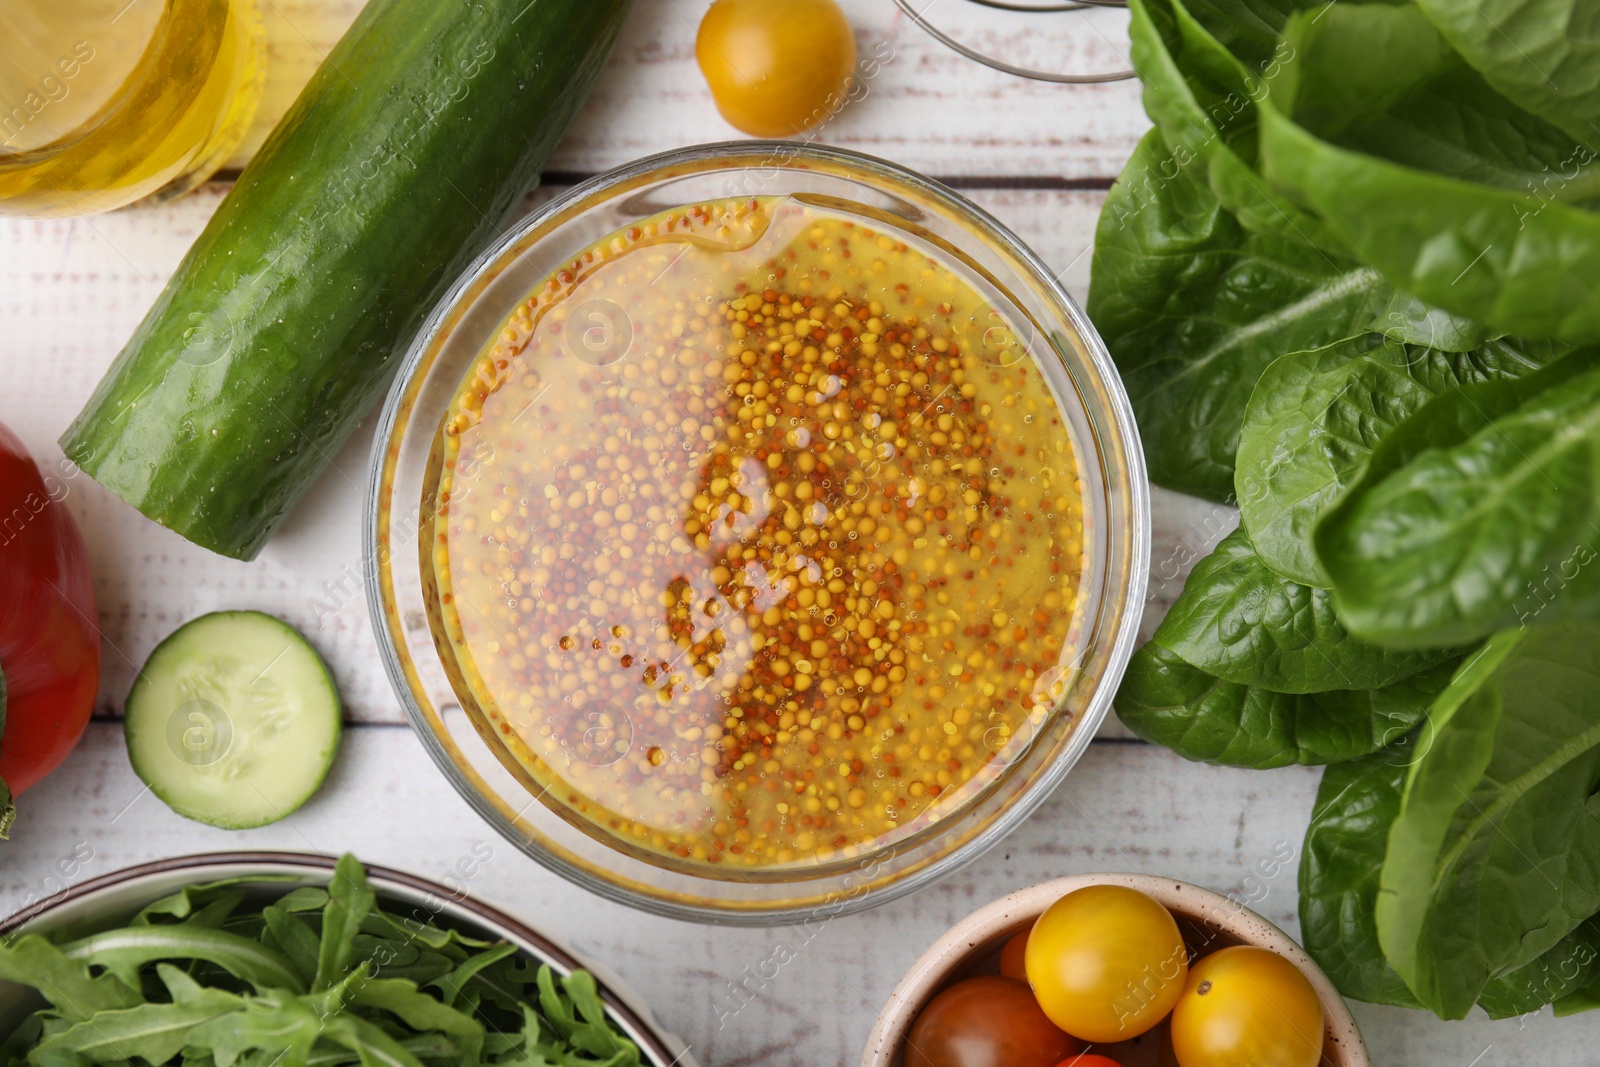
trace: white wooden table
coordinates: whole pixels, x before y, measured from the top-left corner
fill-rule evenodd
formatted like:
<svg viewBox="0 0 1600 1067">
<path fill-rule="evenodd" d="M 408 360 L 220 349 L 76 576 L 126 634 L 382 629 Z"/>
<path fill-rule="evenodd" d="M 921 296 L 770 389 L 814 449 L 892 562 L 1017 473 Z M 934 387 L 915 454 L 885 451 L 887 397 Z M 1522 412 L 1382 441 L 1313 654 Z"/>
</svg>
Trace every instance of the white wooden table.
<svg viewBox="0 0 1600 1067">
<path fill-rule="evenodd" d="M 14 841 L 0 849 L 0 914 L 78 880 L 170 854 L 247 848 L 355 851 L 364 859 L 443 879 L 485 842 L 493 856 L 469 882 L 470 891 L 557 935 L 625 976 L 708 1066 L 854 1064 L 873 1016 L 902 971 L 957 917 L 1013 889 L 1064 874 L 1101 870 L 1158 872 L 1230 892 L 1280 847 L 1298 849 L 1319 776 L 1315 769 L 1247 772 L 1192 765 L 1109 724 L 1065 785 L 1027 824 L 977 865 L 911 897 L 865 914 L 835 919 L 810 937 L 798 929 L 726 930 L 649 917 L 593 897 L 549 873 L 493 834 L 438 774 L 405 723 L 379 664 L 363 595 L 350 595 L 361 557 L 359 513 L 371 434 L 359 432 L 259 559 L 246 565 L 210 555 L 147 521 L 83 476 L 70 480 L 67 501 L 90 545 L 105 645 L 100 709 L 80 748 L 53 777 L 23 797 Z M 948 180 L 1024 236 L 1083 300 L 1095 220 L 1107 188 L 1147 125 L 1135 83 L 1059 88 L 997 75 L 940 48 L 884 0 L 846 0 L 863 53 L 884 57 L 867 98 L 832 121 L 821 139 L 884 156 Z M 129 768 L 117 717 L 138 663 L 179 623 L 210 610 L 245 607 L 274 612 L 305 631 L 334 667 L 352 718 L 341 759 L 320 795 L 288 820 L 253 832 L 223 832 L 182 820 L 145 792 Z M 46 464 L 62 458 L 55 443 L 228 188 L 222 180 L 181 201 L 88 219 L 0 221 L 0 416 Z M 609 70 L 551 166 L 550 190 L 651 152 L 736 136 L 716 115 L 693 63 L 693 28 L 707 0 L 640 0 Z M 1600 1017 L 1442 1023 L 1423 1013 L 1355 1006 L 1378 1065 L 1474 1067 L 1537 1061 L 1544 1067 L 1595 1063 Z M 1127 64 L 1125 15 L 1009 17 L 956 0 L 931 0 L 928 15 L 965 40 L 1020 62 L 1106 71 Z M 352 16 L 360 0 L 262 0 L 273 58 L 262 118 L 236 164 L 242 163 Z M 1232 511 L 1157 490 L 1149 632 L 1182 582 L 1174 561 L 1200 555 L 1236 523 Z M 1297 893 L 1291 868 L 1267 883 L 1257 909 L 1293 932 Z M 765 960 L 795 957 L 770 980 L 756 976 Z M 740 1011 L 735 984 L 759 994 Z M 93 855 L 66 878 L 72 855 Z"/>
</svg>

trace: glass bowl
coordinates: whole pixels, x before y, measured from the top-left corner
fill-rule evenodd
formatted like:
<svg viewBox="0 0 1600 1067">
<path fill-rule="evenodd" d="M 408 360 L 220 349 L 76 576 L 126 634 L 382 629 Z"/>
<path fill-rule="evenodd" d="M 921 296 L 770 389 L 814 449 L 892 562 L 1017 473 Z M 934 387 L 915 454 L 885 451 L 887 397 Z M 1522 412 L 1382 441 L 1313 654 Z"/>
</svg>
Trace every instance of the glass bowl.
<svg viewBox="0 0 1600 1067">
<path fill-rule="evenodd" d="M 749 925 L 813 920 L 865 908 L 910 892 L 973 860 L 1022 821 L 1064 778 L 1103 721 L 1136 638 L 1147 581 L 1150 513 L 1141 449 L 1130 407 L 1113 365 L 1089 322 L 1051 273 L 1018 238 L 973 204 L 927 178 L 876 158 L 832 148 L 748 141 L 696 147 L 644 159 L 573 188 L 515 227 L 465 272 L 423 324 L 382 410 L 369 479 L 365 523 L 369 607 L 386 668 L 418 737 L 461 795 L 506 838 L 550 869 L 609 899 L 672 917 Z M 1007 358 L 1029 358 L 1052 395 L 1076 458 L 1082 486 L 1084 567 L 1072 622 L 1077 656 L 1047 680 L 1048 699 L 1034 705 L 968 784 L 938 799 L 937 813 L 878 846 L 844 849 L 804 866 L 755 868 L 684 863 L 643 851 L 570 814 L 518 769 L 483 719 L 464 711 L 435 640 L 417 540 L 431 522 L 430 455 L 463 376 L 530 292 L 602 239 L 671 208 L 769 195 L 846 212 L 884 233 L 912 241 L 961 272 L 1009 327 Z"/>
</svg>

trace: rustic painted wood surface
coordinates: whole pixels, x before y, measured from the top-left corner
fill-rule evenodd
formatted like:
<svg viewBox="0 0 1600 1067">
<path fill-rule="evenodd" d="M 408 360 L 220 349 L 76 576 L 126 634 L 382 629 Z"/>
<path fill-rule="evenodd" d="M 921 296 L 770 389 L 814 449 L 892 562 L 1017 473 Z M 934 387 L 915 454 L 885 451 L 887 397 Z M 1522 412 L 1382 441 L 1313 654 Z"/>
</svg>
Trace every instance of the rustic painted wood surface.
<svg viewBox="0 0 1600 1067">
<path fill-rule="evenodd" d="M 1142 870 L 1247 893 L 1267 917 L 1293 930 L 1296 898 L 1292 866 L 1263 879 L 1259 866 L 1299 844 L 1317 781 L 1317 771 L 1242 772 L 1190 765 L 1109 725 L 1064 787 L 990 858 L 907 900 L 815 929 L 719 930 L 645 916 L 595 898 L 549 874 L 492 834 L 439 776 L 405 725 L 379 666 L 360 583 L 359 519 L 370 437 L 359 432 L 262 557 L 247 565 L 209 555 L 147 522 L 82 476 L 66 479 L 68 503 L 90 542 L 105 638 L 101 716 L 63 770 L 23 798 L 23 823 L 0 857 L 0 914 L 69 883 L 164 855 L 235 848 L 354 850 L 367 859 L 442 879 L 485 840 L 494 852 L 469 887 L 622 973 L 707 1065 L 854 1064 L 873 1016 L 904 968 L 955 918 L 1023 884 L 1091 870 Z M 1135 83 L 1069 89 L 1024 83 L 974 66 L 931 43 L 886 0 L 847 0 L 864 52 L 887 56 L 866 100 L 829 124 L 822 137 L 956 180 L 966 193 L 1026 237 L 1081 301 L 1086 291 L 1094 225 L 1105 187 L 1146 127 Z M 334 666 L 355 725 L 329 784 L 308 807 L 278 825 L 243 834 L 212 830 L 179 819 L 146 792 L 129 770 L 115 716 L 138 665 L 163 635 L 197 613 L 244 606 L 275 612 L 303 629 Z M 87 219 L 0 222 L 0 415 L 47 464 L 61 460 L 55 442 L 228 188 L 224 180 L 184 200 Z M 693 26 L 706 0 L 641 0 L 609 72 L 552 166 L 567 181 L 645 153 L 734 136 L 715 114 L 692 65 Z M 1378 1064 L 1463 1067 L 1539 1062 L 1550 1067 L 1593 1063 L 1600 1019 L 1438 1022 L 1417 1013 L 1356 1007 Z M 930 19 L 1017 62 L 1107 70 L 1126 62 L 1125 16 L 1039 16 L 1024 22 L 956 0 L 931 0 Z M 359 0 L 262 0 L 272 63 L 256 144 L 357 10 Z M 1202 554 L 1235 523 L 1231 510 L 1157 491 L 1148 631 L 1181 585 L 1186 561 Z M 794 955 L 770 980 L 766 961 Z M 74 853 L 93 857 L 65 876 Z M 739 1010 L 738 984 L 756 995 Z"/>
</svg>

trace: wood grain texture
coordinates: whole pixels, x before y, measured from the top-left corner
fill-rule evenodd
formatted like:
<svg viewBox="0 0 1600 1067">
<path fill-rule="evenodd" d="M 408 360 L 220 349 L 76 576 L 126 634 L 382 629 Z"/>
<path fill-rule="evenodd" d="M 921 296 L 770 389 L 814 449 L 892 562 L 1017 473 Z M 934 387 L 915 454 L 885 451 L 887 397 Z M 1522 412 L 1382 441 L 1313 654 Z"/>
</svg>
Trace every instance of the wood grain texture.
<svg viewBox="0 0 1600 1067">
<path fill-rule="evenodd" d="M 990 71 L 946 49 L 908 20 L 890 0 L 841 0 L 856 30 L 859 57 L 878 60 L 864 98 L 848 107 L 815 135 L 829 143 L 877 154 L 936 175 L 1102 178 L 1116 175 L 1149 124 L 1141 109 L 1136 81 L 1072 87 L 1031 82 Z M 613 60 L 550 166 L 557 171 L 597 173 L 644 155 L 693 144 L 741 137 L 717 113 L 694 60 L 694 32 L 708 0 L 637 0 Z M 1097 72 L 1128 68 L 1127 15 L 1118 11 L 1033 15 L 1001 13 L 963 0 L 919 0 L 930 20 L 959 40 L 1015 63 L 1065 71 Z M 230 166 L 242 167 L 359 10 L 361 0 L 260 0 L 270 53 L 267 80 L 256 122 Z"/>
<path fill-rule="evenodd" d="M 360 516 L 371 442 L 369 430 L 358 431 L 258 560 L 247 564 L 214 556 L 144 519 L 89 479 L 65 467 L 56 439 L 81 406 L 228 188 L 215 182 L 193 196 L 167 204 L 137 207 L 90 219 L 0 220 L 0 393 L 0 418 L 15 430 L 43 463 L 56 466 L 67 488 L 66 502 L 82 526 L 96 565 L 96 588 L 105 641 L 101 702 L 104 713 L 116 714 L 140 664 L 160 639 L 190 617 L 225 608 L 254 608 L 278 615 L 305 632 L 333 666 L 353 721 L 399 723 L 402 715 L 379 665 L 361 581 Z M 1091 191 L 969 189 L 970 197 L 1028 239 L 1080 300 L 1086 295 L 1093 229 L 1104 194 Z M 1146 631 L 1154 627 L 1192 564 L 1234 523 L 1233 512 L 1174 494 L 1156 493 L 1152 589 Z M 559 191 L 547 186 L 528 200 L 530 207 Z"/>
<path fill-rule="evenodd" d="M 365 859 L 442 881 L 449 878 L 621 975 L 709 1067 L 848 1067 L 856 1062 L 871 1021 L 902 972 L 953 921 L 1017 887 L 1069 874 L 1116 870 L 1158 873 L 1236 893 L 1271 920 L 1295 931 L 1294 859 L 1248 881 L 1248 873 L 1297 849 L 1318 778 L 1314 769 L 1250 772 L 1195 767 L 1152 745 L 1096 744 L 1060 790 L 1021 828 L 980 862 L 905 900 L 862 914 L 767 930 L 720 929 L 651 917 L 593 897 L 541 868 L 489 830 L 436 772 L 407 729 L 371 726 L 351 731 L 326 788 L 304 808 L 279 824 L 246 832 L 220 831 L 184 821 L 146 792 L 130 771 L 115 724 L 96 724 L 62 771 L 22 798 L 19 825 L 0 868 L 0 913 L 8 913 L 65 884 L 171 855 L 234 849 L 281 849 L 332 854 L 351 848 Z M 1388 1067 L 1498 1067 L 1536 1062 L 1545 1067 L 1591 1065 L 1600 1019 L 1440 1022 L 1420 1013 L 1356 1006 L 1376 1063 Z M 73 855 L 91 857 L 66 878 Z M 475 868 L 469 861 L 488 849 L 491 858 Z"/>
</svg>

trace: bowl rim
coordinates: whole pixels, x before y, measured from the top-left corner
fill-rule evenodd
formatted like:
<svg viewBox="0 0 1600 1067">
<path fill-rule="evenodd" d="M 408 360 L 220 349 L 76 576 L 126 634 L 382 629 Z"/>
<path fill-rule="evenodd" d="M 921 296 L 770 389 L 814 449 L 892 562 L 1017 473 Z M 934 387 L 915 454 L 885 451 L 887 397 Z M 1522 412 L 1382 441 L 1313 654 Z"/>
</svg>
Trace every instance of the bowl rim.
<svg viewBox="0 0 1600 1067">
<path fill-rule="evenodd" d="M 957 190 L 905 166 L 863 152 L 811 142 L 753 139 L 703 143 L 652 154 L 581 181 L 519 219 L 472 260 L 443 292 L 423 320 L 398 367 L 377 419 L 364 496 L 362 536 L 366 598 L 381 661 L 410 725 L 441 772 L 472 809 L 511 844 L 548 869 L 606 899 L 664 917 L 726 925 L 757 926 L 803 923 L 823 912 L 830 917 L 865 910 L 910 894 L 970 864 L 1015 830 L 1057 788 L 1086 751 L 1111 709 L 1113 695 L 1137 643 L 1149 578 L 1152 524 L 1150 490 L 1140 434 L 1126 389 L 1101 335 L 1058 277 L 1014 231 Z M 995 817 L 984 834 L 890 882 L 767 903 L 690 899 L 633 881 L 601 877 L 555 849 L 516 833 L 490 799 L 457 778 L 461 770 L 432 728 L 411 687 L 411 671 L 398 646 L 387 614 L 385 569 L 392 564 L 380 530 L 389 450 L 416 372 L 462 299 L 493 265 L 542 225 L 582 200 L 636 178 L 676 167 L 753 156 L 781 169 L 798 160 L 837 164 L 858 182 L 857 170 L 893 180 L 969 217 L 1026 271 L 1072 327 L 1078 350 L 1097 379 L 1106 403 L 1102 414 L 1118 441 L 1127 484 L 1127 582 L 1121 616 L 1106 648 L 1104 664 L 1084 712 L 1064 751 Z"/>
<path fill-rule="evenodd" d="M 659 1067 L 695 1067 L 687 1046 L 661 1028 L 648 1008 L 635 1006 L 636 996 L 602 968 L 598 971 L 570 950 L 502 910 L 465 892 L 399 869 L 362 862 L 369 881 L 380 894 L 387 885 L 441 900 L 441 912 L 451 907 L 517 945 L 519 949 L 568 973 L 582 969 L 594 975 L 605 1010 L 612 1015 L 641 1047 L 641 1051 Z M 218 868 L 243 867 L 258 869 L 262 875 L 287 872 L 332 874 L 338 860 L 322 854 L 288 851 L 253 850 L 187 854 L 136 864 L 90 878 L 38 900 L 0 920 L 0 940 L 26 932 L 26 927 L 60 908 L 146 878 L 178 872 L 198 872 Z"/>
<path fill-rule="evenodd" d="M 898 1052 L 917 1014 L 955 968 L 980 948 L 1041 915 L 1048 906 L 1072 891 L 1092 886 L 1117 885 L 1143 891 L 1176 915 L 1219 928 L 1247 944 L 1271 950 L 1295 964 L 1313 986 L 1323 1006 L 1326 1033 L 1345 1050 L 1341 1067 L 1371 1067 L 1370 1056 L 1351 1010 L 1336 987 L 1306 950 L 1277 925 L 1234 898 L 1180 879 L 1122 872 L 1102 872 L 1068 876 L 1030 885 L 984 905 L 960 919 L 926 949 L 897 982 L 873 1024 L 863 1049 L 860 1067 L 888 1067 L 899 1062 Z"/>
</svg>

